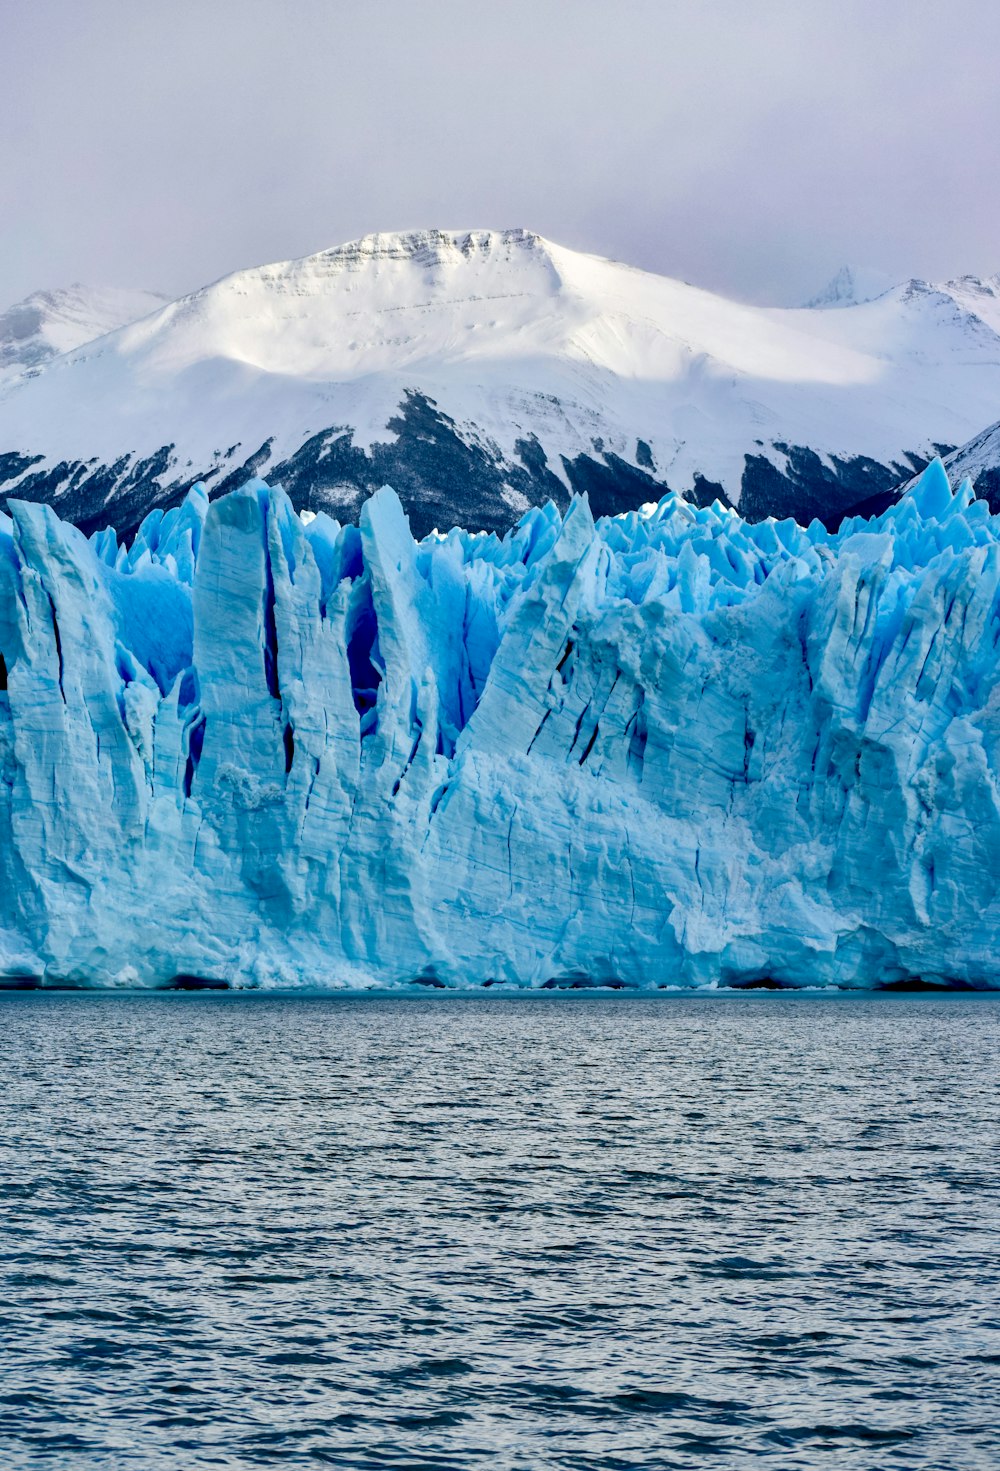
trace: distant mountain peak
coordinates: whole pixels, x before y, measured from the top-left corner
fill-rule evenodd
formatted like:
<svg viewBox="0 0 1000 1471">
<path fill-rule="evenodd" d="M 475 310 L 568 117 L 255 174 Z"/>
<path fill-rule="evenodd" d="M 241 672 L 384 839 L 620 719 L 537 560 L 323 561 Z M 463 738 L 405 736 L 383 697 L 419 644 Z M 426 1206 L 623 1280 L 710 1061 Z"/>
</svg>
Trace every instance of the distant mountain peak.
<svg viewBox="0 0 1000 1471">
<path fill-rule="evenodd" d="M 40 368 L 51 359 L 74 349 L 162 307 L 170 299 L 158 293 L 141 290 L 90 287 L 75 283 L 65 288 L 37 291 L 0 313 L 0 377 L 5 378 Z"/>
<path fill-rule="evenodd" d="M 996 274 L 986 277 L 980 277 L 973 274 L 964 274 L 958 277 L 950 279 L 945 283 L 945 289 L 954 292 L 966 292 L 973 296 L 992 298 L 1000 297 L 1000 274 Z"/>
<path fill-rule="evenodd" d="M 823 290 L 804 304 L 808 308 L 831 308 L 858 304 L 872 300 L 884 294 L 897 283 L 883 272 L 869 268 L 861 268 L 843 265 Z"/>
</svg>

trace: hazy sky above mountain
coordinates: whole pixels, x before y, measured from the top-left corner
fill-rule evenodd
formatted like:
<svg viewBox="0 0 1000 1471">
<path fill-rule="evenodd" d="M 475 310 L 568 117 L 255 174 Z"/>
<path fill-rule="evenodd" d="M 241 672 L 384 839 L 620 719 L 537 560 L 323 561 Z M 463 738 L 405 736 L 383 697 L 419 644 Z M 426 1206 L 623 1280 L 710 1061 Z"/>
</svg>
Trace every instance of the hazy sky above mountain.
<svg viewBox="0 0 1000 1471">
<path fill-rule="evenodd" d="M 818 290 L 843 262 L 930 277 L 1000 271 L 1000 85 L 1000 8 L 986 0 L 738 0 L 506 0 L 492 5 L 469 0 L 178 0 L 146 7 L 129 0 L 0 0 L 0 308 L 35 288 L 74 282 L 149 286 L 175 295 L 242 266 L 306 254 L 378 229 L 524 225 L 561 242 L 756 300 L 794 303 Z"/>
</svg>

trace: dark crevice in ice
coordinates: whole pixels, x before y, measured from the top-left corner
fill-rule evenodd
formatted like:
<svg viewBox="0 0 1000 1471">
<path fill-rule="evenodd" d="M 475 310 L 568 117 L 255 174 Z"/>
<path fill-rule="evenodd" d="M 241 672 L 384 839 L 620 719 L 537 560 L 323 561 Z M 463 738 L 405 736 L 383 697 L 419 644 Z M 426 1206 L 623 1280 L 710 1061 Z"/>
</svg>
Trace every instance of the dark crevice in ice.
<svg viewBox="0 0 1000 1471">
<path fill-rule="evenodd" d="M 938 993 L 959 990 L 983 989 L 971 987 L 967 982 L 955 979 L 950 979 L 946 981 L 934 982 L 912 977 L 881 984 L 877 989 L 892 992 L 923 992 Z"/>
<path fill-rule="evenodd" d="M 316 756 L 313 760 L 313 768 L 310 776 L 309 783 L 304 802 L 304 811 L 308 811 L 311 801 L 316 781 L 318 777 L 320 769 L 320 758 Z"/>
<path fill-rule="evenodd" d="M 645 691 L 640 691 L 637 707 L 626 728 L 626 733 L 630 733 L 627 761 L 628 769 L 632 771 L 638 781 L 642 780 L 647 739 L 647 724 L 645 712 Z"/>
<path fill-rule="evenodd" d="M 179 710 L 189 709 L 198 704 L 200 697 L 200 687 L 196 669 L 192 666 L 183 671 L 178 695 L 178 706 Z"/>
<path fill-rule="evenodd" d="M 410 752 L 405 764 L 399 776 L 394 783 L 391 794 L 393 798 L 398 794 L 400 787 L 416 756 L 423 733 L 423 725 L 418 719 L 414 719 L 413 727 L 414 737 Z"/>
<path fill-rule="evenodd" d="M 527 748 L 527 754 L 530 754 L 535 743 L 544 728 L 546 723 L 553 712 L 551 709 L 548 709 L 543 716 Z"/>
<path fill-rule="evenodd" d="M 450 782 L 446 781 L 437 787 L 431 797 L 429 807 L 429 817 L 433 817 L 441 804 L 449 789 Z"/>
<path fill-rule="evenodd" d="M 263 621 L 263 650 L 265 677 L 269 694 L 279 701 L 281 697 L 279 681 L 278 656 L 278 643 L 275 613 L 275 592 L 269 551 L 265 539 L 265 579 Z"/>
<path fill-rule="evenodd" d="M 595 724 L 594 728 L 587 742 L 579 759 L 579 765 L 584 765 L 588 758 L 596 742 L 599 732 L 599 724 Z"/>
<path fill-rule="evenodd" d="M 378 625 L 368 577 L 361 577 L 352 589 L 345 630 L 349 666 L 355 707 L 363 719 L 362 736 L 370 734 L 375 728 L 374 717 L 366 723 L 363 718 L 374 710 L 383 673 L 378 642 Z"/>
<path fill-rule="evenodd" d="M 187 750 L 185 771 L 183 785 L 183 793 L 185 798 L 189 798 L 192 793 L 193 779 L 202 754 L 206 722 L 206 717 L 202 715 L 187 728 Z"/>
<path fill-rule="evenodd" d="M 205 977 L 191 973 L 178 973 L 160 989 L 175 991 L 221 991 L 231 989 L 230 982 L 226 980 Z"/>
<path fill-rule="evenodd" d="M 58 663 L 58 681 L 60 694 L 64 704 L 67 702 L 64 688 L 64 665 L 62 644 L 60 631 L 54 603 L 51 595 L 47 594 L 50 610 L 55 643 Z"/>
<path fill-rule="evenodd" d="M 410 984 L 435 989 L 446 989 L 446 985 L 440 978 L 433 965 L 424 965 L 417 974 L 411 978 Z"/>
<path fill-rule="evenodd" d="M 582 709 L 576 721 L 573 738 L 570 746 L 570 750 L 569 754 L 572 755 L 575 750 L 579 740 L 584 720 L 591 708 L 592 703 L 589 699 Z"/>
<path fill-rule="evenodd" d="M 635 987 L 615 976 L 595 976 L 588 973 L 574 971 L 561 975 L 552 977 L 542 983 L 541 990 L 579 990 L 596 989 L 627 990 L 636 989 Z"/>
<path fill-rule="evenodd" d="M 742 779 L 744 783 L 750 783 L 750 763 L 756 739 L 755 732 L 750 729 L 749 725 L 745 723 Z"/>
</svg>

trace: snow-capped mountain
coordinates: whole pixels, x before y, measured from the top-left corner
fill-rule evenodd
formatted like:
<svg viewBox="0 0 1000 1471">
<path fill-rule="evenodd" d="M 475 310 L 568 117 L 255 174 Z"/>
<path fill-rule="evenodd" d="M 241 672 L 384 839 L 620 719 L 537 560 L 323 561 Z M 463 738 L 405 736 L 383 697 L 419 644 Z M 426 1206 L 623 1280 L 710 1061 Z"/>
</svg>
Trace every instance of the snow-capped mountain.
<svg viewBox="0 0 1000 1471">
<path fill-rule="evenodd" d="M 340 519 L 356 517 L 363 500 L 382 483 L 394 484 L 417 532 L 455 524 L 504 530 L 530 502 L 567 503 L 570 490 L 587 490 L 595 512 L 616 512 L 676 490 L 701 503 L 727 499 L 752 520 L 770 514 L 837 520 L 846 508 L 892 491 L 939 450 L 950 451 L 995 418 L 1000 400 L 1000 284 L 966 277 L 938 287 L 911 280 L 866 302 L 789 310 L 747 306 L 686 284 L 560 247 L 524 230 L 373 235 L 305 259 L 241 271 L 49 362 L 39 373 L 0 388 L 0 496 L 50 501 L 87 530 L 111 523 L 127 531 L 154 505 L 172 505 L 200 478 L 214 495 L 260 473 L 285 486 L 295 507 L 330 508 Z"/>
<path fill-rule="evenodd" d="M 1000 421 L 992 424 L 946 458 L 946 463 L 950 474 L 970 479 L 978 495 L 989 502 L 993 511 L 1000 510 Z"/>
<path fill-rule="evenodd" d="M 54 358 L 132 322 L 162 307 L 170 299 L 160 294 L 141 290 L 94 288 L 76 284 L 59 290 L 35 292 L 0 314 L 0 384 L 26 371 L 35 370 Z"/>
</svg>

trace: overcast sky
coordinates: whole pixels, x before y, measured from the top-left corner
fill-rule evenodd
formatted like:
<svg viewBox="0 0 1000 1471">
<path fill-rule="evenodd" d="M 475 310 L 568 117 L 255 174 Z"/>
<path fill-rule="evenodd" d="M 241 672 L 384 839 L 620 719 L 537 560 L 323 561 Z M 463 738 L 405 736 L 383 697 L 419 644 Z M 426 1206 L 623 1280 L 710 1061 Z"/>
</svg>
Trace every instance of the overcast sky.
<svg viewBox="0 0 1000 1471">
<path fill-rule="evenodd" d="M 37 288 L 73 282 L 148 286 L 178 295 L 236 268 L 310 253 L 372 231 L 437 226 L 526 226 L 559 241 L 758 301 L 795 302 L 815 292 L 845 261 L 884 270 L 896 277 L 1000 272 L 1000 6 L 985 0 L 525 0 L 168 0 L 0 0 L 0 308 Z"/>
</svg>

